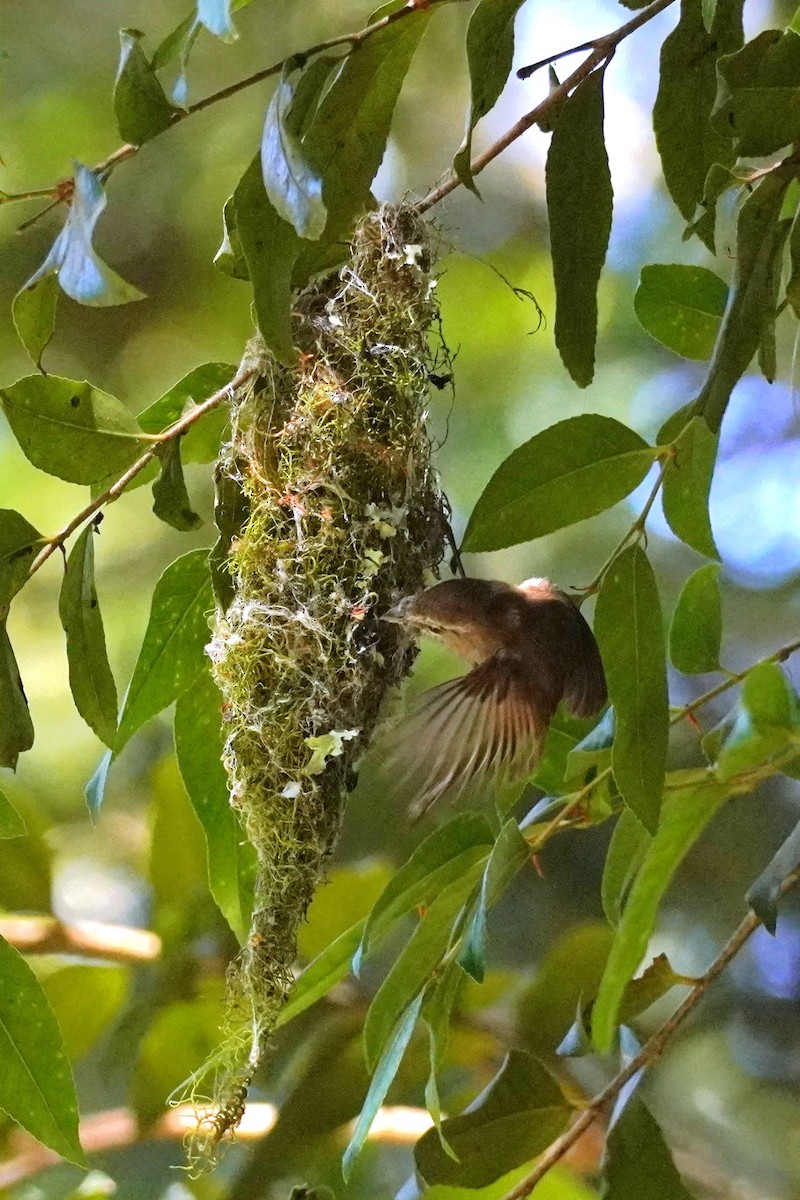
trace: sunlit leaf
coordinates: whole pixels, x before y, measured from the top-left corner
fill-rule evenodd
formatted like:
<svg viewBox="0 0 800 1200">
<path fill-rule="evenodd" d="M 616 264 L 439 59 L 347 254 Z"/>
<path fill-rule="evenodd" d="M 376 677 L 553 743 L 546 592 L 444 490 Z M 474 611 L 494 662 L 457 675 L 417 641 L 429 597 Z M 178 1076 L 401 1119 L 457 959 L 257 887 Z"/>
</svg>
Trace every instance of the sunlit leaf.
<svg viewBox="0 0 800 1200">
<path fill-rule="evenodd" d="M 648 847 L 622 913 L 592 1014 L 592 1039 L 598 1051 L 605 1052 L 610 1048 L 619 1009 L 626 987 L 642 961 L 655 926 L 659 904 L 681 862 L 727 797 L 729 792 L 724 786 L 711 784 L 674 794 L 664 806 L 659 827 Z"/>
<path fill-rule="evenodd" d="M 85 527 L 69 555 L 59 598 L 59 615 L 66 637 L 70 687 L 79 713 L 106 746 L 113 747 L 117 724 L 117 692 L 107 655 L 104 628 L 94 583 L 94 546 L 95 526 L 91 524 Z"/>
<path fill-rule="evenodd" d="M 119 132 L 124 141 L 138 146 L 143 144 L 169 127 L 172 123 L 176 111 L 167 98 L 151 64 L 140 45 L 143 34 L 138 30 L 129 28 L 120 31 L 121 52 L 114 92 L 114 104 Z"/>
<path fill-rule="evenodd" d="M 54 274 L 48 274 L 36 282 L 26 285 L 16 294 L 12 306 L 12 314 L 15 327 L 19 337 L 37 369 L 42 370 L 41 361 L 43 353 L 53 336 L 59 292 L 58 280 Z"/>
<path fill-rule="evenodd" d="M 710 29 L 705 23 L 709 15 L 703 8 L 703 0 L 683 0 L 677 25 L 664 41 L 661 50 L 659 88 L 653 111 L 653 124 L 667 188 L 684 217 L 690 221 L 702 196 L 707 173 L 714 163 L 731 166 L 735 158 L 730 129 L 710 123 L 710 117 L 717 90 L 716 64 L 719 57 L 738 49 L 742 43 L 742 0 L 718 0 Z"/>
<path fill-rule="evenodd" d="M 714 272 L 702 267 L 674 264 L 670 265 L 655 264 L 642 267 L 640 282 L 635 297 L 634 306 L 637 317 L 644 329 L 665 346 L 686 358 L 704 360 L 711 358 L 728 296 L 728 286 Z"/>
<path fill-rule="evenodd" d="M 230 805 L 227 775 L 221 761 L 223 749 L 221 696 L 207 667 L 177 701 L 175 713 L 175 743 L 177 758 L 183 782 L 206 836 L 209 886 L 214 899 L 242 945 L 248 934 L 252 910 L 256 867 L 255 851 L 247 839 L 236 812 Z"/>
<path fill-rule="evenodd" d="M 300 238 L 316 240 L 323 234 L 327 220 L 327 210 L 322 197 L 323 180 L 321 175 L 307 157 L 300 139 L 292 126 L 290 111 L 294 95 L 294 89 L 285 72 L 274 93 L 267 111 L 261 144 L 261 166 L 266 193 L 278 216 L 291 224 Z"/>
<path fill-rule="evenodd" d="M 470 77 L 471 96 L 464 139 L 453 160 L 453 167 L 461 182 L 478 194 L 470 169 L 473 132 L 477 124 L 494 106 L 503 90 L 512 66 L 514 50 L 514 21 L 524 0 L 480 0 L 472 14 L 467 31 L 466 48 Z"/>
<path fill-rule="evenodd" d="M 555 341 L 565 366 L 578 386 L 586 388 L 593 378 L 597 327 L 597 288 L 605 260 L 612 220 L 613 194 L 603 133 L 604 110 L 603 97 L 604 70 L 598 69 L 582 81 L 568 99 L 555 125 L 546 165 L 546 195 L 556 296 Z"/>
<path fill-rule="evenodd" d="M 722 626 L 721 598 L 719 584 L 720 566 L 709 564 L 694 572 L 685 582 L 673 615 L 669 635 L 669 653 L 673 665 L 684 674 L 700 674 L 719 670 Z"/>
<path fill-rule="evenodd" d="M 15 770 L 20 753 L 30 749 L 34 740 L 34 730 L 17 664 L 7 632 L 5 618 L 0 618 L 0 765 Z"/>
<path fill-rule="evenodd" d="M 614 419 L 596 414 L 587 414 L 562 421 L 538 434 L 514 451 L 497 469 L 474 508 L 465 533 L 463 548 L 472 552 L 498 549 L 547 534 L 608 509 L 635 489 L 646 475 L 657 453 L 638 434 Z"/>
<path fill-rule="evenodd" d="M 41 534 L 19 513 L 10 509 L 0 509 L 0 610 L 5 609 L 27 581 L 31 564 L 42 542 Z"/>
<path fill-rule="evenodd" d="M 182 695 L 197 678 L 205 663 L 204 647 L 209 638 L 208 616 L 214 608 L 206 550 L 200 549 L 185 554 L 167 567 L 156 586 L 145 636 L 125 699 L 114 748 L 117 755 L 129 739 L 144 723 Z"/>
<path fill-rule="evenodd" d="M 114 472 L 120 473 L 132 462 L 142 445 L 139 426 L 125 406 L 114 397 L 89 384 L 55 376 L 32 375 L 21 379 L 0 391 L 0 401 L 10 426 L 23 452 L 32 464 L 45 472 L 74 483 L 89 484 Z"/>
<path fill-rule="evenodd" d="M 597 601 L 594 627 L 605 665 L 610 699 L 615 709 L 616 725 L 612 756 L 614 778 L 626 804 L 651 833 L 657 826 L 665 771 L 669 723 L 665 656 L 661 609 L 655 576 L 645 553 L 637 544 L 627 548 L 616 558 L 605 574 Z"/>
<path fill-rule="evenodd" d="M 0 937 L 0 1095 L 0 1107 L 17 1123 L 45 1145 L 79 1166 L 87 1165 L 79 1140 L 77 1098 L 63 1040 L 54 1015 L 37 979 L 21 955 Z"/>
<path fill-rule="evenodd" d="M 387 861 L 370 859 L 363 862 L 351 863 L 334 868 L 328 874 L 325 885 L 317 890 L 307 913 L 307 920 L 298 931 L 298 950 L 303 959 L 310 960 L 321 954 L 334 939 L 367 916 L 393 876 L 393 870 Z"/>
<path fill-rule="evenodd" d="M 82 963 L 64 966 L 52 973 L 48 973 L 41 981 L 45 995 L 53 1011 L 63 1038 L 67 1056 L 73 1064 L 87 1053 L 120 1009 L 129 987 L 130 977 L 128 967 Z"/>
<path fill-rule="evenodd" d="M 84 305 L 103 306 L 123 304 L 143 298 L 143 293 L 125 281 L 100 260 L 92 246 L 95 226 L 106 206 L 107 200 L 101 184 L 93 172 L 82 164 L 75 163 L 74 190 L 67 220 L 41 267 L 27 281 L 22 290 L 30 288 L 44 278 L 55 273 L 61 288 L 71 298 Z"/>
</svg>

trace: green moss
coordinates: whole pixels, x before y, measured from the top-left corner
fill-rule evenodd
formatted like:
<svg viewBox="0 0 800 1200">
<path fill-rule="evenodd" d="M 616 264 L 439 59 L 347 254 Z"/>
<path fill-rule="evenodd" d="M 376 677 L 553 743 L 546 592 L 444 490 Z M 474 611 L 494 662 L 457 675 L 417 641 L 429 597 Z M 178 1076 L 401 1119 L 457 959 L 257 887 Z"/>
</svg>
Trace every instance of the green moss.
<svg viewBox="0 0 800 1200">
<path fill-rule="evenodd" d="M 257 899 L 249 941 L 229 972 L 228 1038 L 217 1061 L 212 1113 L 199 1152 L 207 1155 L 240 1118 L 245 1089 L 268 1043 L 278 1013 L 292 987 L 297 933 L 336 841 L 347 793 L 355 783 L 357 766 L 373 734 L 385 696 L 408 674 L 414 653 L 395 626 L 379 619 L 400 597 L 423 588 L 442 557 L 445 525 L 424 422 L 432 360 L 431 331 L 438 321 L 428 235 L 417 217 L 404 210 L 384 209 L 367 217 L 356 231 L 349 260 L 342 270 L 297 297 L 295 336 L 301 355 L 299 369 L 281 367 L 254 343 L 259 375 L 233 403 L 231 443 L 225 449 L 217 470 L 241 489 L 249 504 L 249 519 L 231 543 L 227 565 L 234 585 L 234 600 L 218 616 L 209 652 L 224 701 L 231 803 L 238 809 L 260 860 Z"/>
</svg>

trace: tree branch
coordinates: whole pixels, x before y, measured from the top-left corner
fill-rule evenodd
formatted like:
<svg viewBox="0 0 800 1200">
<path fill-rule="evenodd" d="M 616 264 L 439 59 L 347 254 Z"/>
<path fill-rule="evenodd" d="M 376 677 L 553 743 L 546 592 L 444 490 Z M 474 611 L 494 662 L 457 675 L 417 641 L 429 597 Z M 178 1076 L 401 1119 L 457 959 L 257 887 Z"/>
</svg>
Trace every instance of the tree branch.
<svg viewBox="0 0 800 1200">
<path fill-rule="evenodd" d="M 62 954 L 132 963 L 150 962 L 158 958 L 161 952 L 161 940 L 153 931 L 93 921 L 66 923 L 53 916 L 26 916 L 10 915 L 0 917 L 0 936 L 21 952 L 27 954 Z"/>
<path fill-rule="evenodd" d="M 722 973 L 761 924 L 759 917 L 751 910 L 704 974 L 699 978 L 683 1001 L 668 1020 L 654 1033 L 641 1050 L 583 1110 L 569 1129 L 557 1138 L 539 1158 L 533 1170 L 504 1196 L 502 1200 L 524 1200 L 553 1166 L 557 1164 L 585 1132 L 600 1116 L 609 1103 L 617 1098 L 624 1087 L 639 1071 L 651 1065 L 662 1053 L 668 1041 L 679 1029 L 701 1001 L 711 985 Z M 781 883 L 778 895 L 783 896 L 800 882 L 800 866 Z"/>
<path fill-rule="evenodd" d="M 69 537 L 74 532 L 87 521 L 93 517 L 106 505 L 117 498 L 134 478 L 157 456 L 157 448 L 145 451 L 114 483 L 82 509 L 63 529 L 48 539 L 30 567 L 29 577 L 33 575 Z M 180 418 L 155 438 L 156 444 L 161 445 L 180 437 L 197 421 L 225 400 L 231 398 L 256 372 L 256 368 L 243 363 L 231 381 L 208 398 Z"/>
</svg>

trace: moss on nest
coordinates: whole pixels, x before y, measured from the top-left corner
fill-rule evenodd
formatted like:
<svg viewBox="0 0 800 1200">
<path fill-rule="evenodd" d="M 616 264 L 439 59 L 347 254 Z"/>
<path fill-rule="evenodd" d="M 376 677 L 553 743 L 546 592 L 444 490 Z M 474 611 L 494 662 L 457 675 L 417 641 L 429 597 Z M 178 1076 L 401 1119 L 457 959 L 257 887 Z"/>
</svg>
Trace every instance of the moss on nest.
<svg viewBox="0 0 800 1200">
<path fill-rule="evenodd" d="M 366 217 L 356 231 L 346 267 L 297 297 L 295 336 L 301 355 L 298 368 L 285 369 L 254 343 L 259 374 L 232 404 L 232 436 L 217 467 L 223 487 L 239 489 L 250 515 L 230 545 L 227 564 L 234 595 L 225 612 L 219 611 L 209 652 L 224 701 L 231 802 L 240 813 L 259 860 L 257 899 L 249 940 L 229 973 L 228 1037 L 216 1062 L 216 1095 L 200 1151 L 208 1154 L 241 1117 L 244 1095 L 293 982 L 296 935 L 338 836 L 346 795 L 355 783 L 357 766 L 373 734 L 385 696 L 408 674 L 414 653 L 396 627 L 379 619 L 399 598 L 425 586 L 442 557 L 445 522 L 431 460 L 425 414 L 434 355 L 431 334 L 438 322 L 429 237 L 422 221 L 406 210 L 385 208 Z"/>
</svg>

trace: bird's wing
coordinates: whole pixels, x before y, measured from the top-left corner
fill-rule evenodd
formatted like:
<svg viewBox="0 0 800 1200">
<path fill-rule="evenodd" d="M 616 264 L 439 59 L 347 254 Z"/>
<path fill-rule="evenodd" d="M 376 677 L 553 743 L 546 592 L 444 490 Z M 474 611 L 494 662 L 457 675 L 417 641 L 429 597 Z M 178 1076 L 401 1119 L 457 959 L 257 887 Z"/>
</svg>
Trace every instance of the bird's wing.
<svg viewBox="0 0 800 1200">
<path fill-rule="evenodd" d="M 567 671 L 565 675 L 563 701 L 570 712 L 577 717 L 590 717 L 602 708 L 608 698 L 604 670 L 598 647 L 593 632 L 579 610 L 569 601 L 571 609 L 570 616 L 570 646 Z"/>
<path fill-rule="evenodd" d="M 386 764 L 393 790 L 414 796 L 410 808 L 413 819 L 420 816 L 447 791 L 455 795 L 474 779 L 504 781 L 522 777 L 534 769 L 553 709 L 515 657 L 501 652 L 485 661 L 464 676 L 431 689 L 423 695 L 415 710 L 394 729 L 395 747 Z"/>
</svg>

